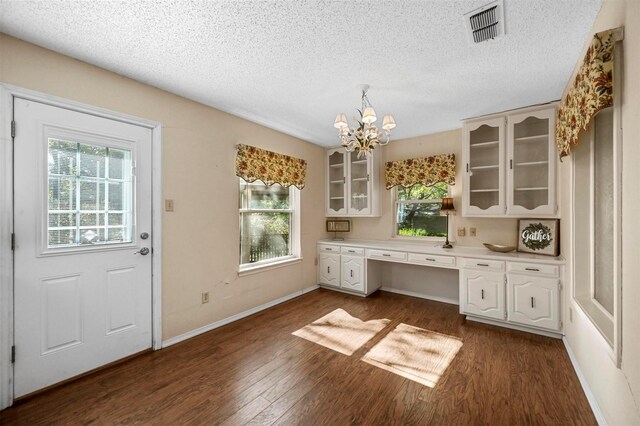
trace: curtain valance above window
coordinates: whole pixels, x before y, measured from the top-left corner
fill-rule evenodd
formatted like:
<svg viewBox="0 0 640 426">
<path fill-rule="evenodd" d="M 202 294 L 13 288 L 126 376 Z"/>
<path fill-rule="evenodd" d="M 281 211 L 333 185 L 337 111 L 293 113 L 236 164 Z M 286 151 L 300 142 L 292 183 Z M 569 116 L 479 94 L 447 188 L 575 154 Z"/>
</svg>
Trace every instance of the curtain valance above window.
<svg viewBox="0 0 640 426">
<path fill-rule="evenodd" d="M 570 83 L 571 87 L 563 100 L 557 113 L 556 142 L 559 151 L 560 159 L 570 154 L 571 147 L 578 145 L 578 135 L 580 131 L 587 130 L 593 116 L 603 109 L 613 105 L 614 82 L 613 78 L 614 56 L 614 43 L 622 39 L 622 27 L 595 34 L 574 80 Z"/>
<path fill-rule="evenodd" d="M 410 159 L 386 162 L 385 167 L 386 189 L 390 189 L 396 186 L 409 187 L 418 184 L 422 184 L 430 186 L 440 182 L 451 185 L 455 185 L 455 154 L 442 154 L 423 158 Z"/>
<path fill-rule="evenodd" d="M 305 160 L 246 145 L 237 145 L 236 168 L 236 175 L 248 182 L 252 182 L 259 180 L 269 186 L 277 183 L 284 187 L 295 186 L 300 189 L 304 188 L 307 164 Z"/>
</svg>

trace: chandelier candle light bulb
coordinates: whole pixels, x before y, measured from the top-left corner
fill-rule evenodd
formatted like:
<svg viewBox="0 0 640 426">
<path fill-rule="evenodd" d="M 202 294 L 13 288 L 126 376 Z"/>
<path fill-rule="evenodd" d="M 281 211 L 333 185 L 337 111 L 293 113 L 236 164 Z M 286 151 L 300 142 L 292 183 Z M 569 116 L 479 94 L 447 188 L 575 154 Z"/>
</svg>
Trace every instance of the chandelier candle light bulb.
<svg viewBox="0 0 640 426">
<path fill-rule="evenodd" d="M 392 129 L 396 127 L 395 121 L 392 115 L 385 115 L 383 118 L 382 130 L 378 129 L 374 124 L 377 119 L 376 113 L 367 96 L 368 85 L 362 85 L 362 109 L 357 111 L 360 113 L 360 120 L 356 120 L 358 125 L 350 129 L 348 122 L 344 113 L 338 114 L 334 123 L 334 127 L 338 129 L 338 135 L 343 147 L 349 152 L 355 151 L 360 158 L 370 155 L 372 150 L 378 145 L 385 145 L 389 142 Z"/>
</svg>

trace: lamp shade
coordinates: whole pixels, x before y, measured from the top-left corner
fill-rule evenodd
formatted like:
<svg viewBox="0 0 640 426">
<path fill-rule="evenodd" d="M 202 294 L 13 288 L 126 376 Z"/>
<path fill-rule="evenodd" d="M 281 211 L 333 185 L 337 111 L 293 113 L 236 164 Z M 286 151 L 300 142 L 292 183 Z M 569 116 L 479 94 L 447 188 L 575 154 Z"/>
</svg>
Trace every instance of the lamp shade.
<svg viewBox="0 0 640 426">
<path fill-rule="evenodd" d="M 340 129 L 348 127 L 348 125 L 346 117 L 344 113 L 339 113 L 341 114 L 338 114 L 334 123 L 334 127 Z"/>
<path fill-rule="evenodd" d="M 455 211 L 455 208 L 453 202 L 453 198 L 449 197 L 443 197 L 442 200 L 441 212 L 454 211 Z"/>
<path fill-rule="evenodd" d="M 385 130 L 390 130 L 396 127 L 396 124 L 394 119 L 392 115 L 385 115 L 383 119 L 383 123 L 382 128 Z"/>
<path fill-rule="evenodd" d="M 367 107 L 363 112 L 362 121 L 365 123 L 369 124 L 375 122 L 377 119 L 375 111 L 372 107 Z"/>
</svg>

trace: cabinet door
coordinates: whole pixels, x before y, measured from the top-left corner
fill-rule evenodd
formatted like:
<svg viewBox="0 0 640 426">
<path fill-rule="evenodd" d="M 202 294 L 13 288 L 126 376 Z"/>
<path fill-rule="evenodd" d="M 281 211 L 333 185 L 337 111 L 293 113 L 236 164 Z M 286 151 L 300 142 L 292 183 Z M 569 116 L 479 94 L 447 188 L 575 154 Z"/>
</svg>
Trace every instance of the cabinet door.
<svg viewBox="0 0 640 426">
<path fill-rule="evenodd" d="M 504 118 L 496 118 L 484 121 L 465 124 L 464 131 L 463 162 L 464 166 L 463 181 L 464 196 L 463 205 L 463 215 L 467 216 L 498 215 L 504 215 L 505 211 L 504 188 Z"/>
<path fill-rule="evenodd" d="M 507 141 L 508 171 L 507 176 L 507 213 L 511 215 L 525 216 L 556 215 L 556 182 L 555 173 L 557 160 L 555 150 L 555 108 L 513 115 L 508 116 Z"/>
<path fill-rule="evenodd" d="M 337 287 L 340 287 L 340 254 L 320 253 L 319 256 L 319 283 Z"/>
<path fill-rule="evenodd" d="M 508 319 L 512 322 L 554 330 L 559 330 L 560 326 L 559 295 L 559 279 L 544 278 L 515 274 L 508 274 Z"/>
<path fill-rule="evenodd" d="M 347 164 L 346 160 L 347 158 L 344 148 L 328 150 L 326 154 L 326 174 L 327 178 L 326 187 L 326 216 L 339 216 L 346 215 L 347 211 L 347 193 L 346 188 Z"/>
<path fill-rule="evenodd" d="M 357 291 L 364 291 L 364 258 L 360 257 L 348 256 L 342 255 L 342 276 L 341 287 L 348 290 Z"/>
<path fill-rule="evenodd" d="M 372 215 L 372 181 L 371 183 L 373 155 L 366 157 L 359 158 L 355 151 L 347 154 L 349 161 L 348 174 L 347 172 L 349 202 L 348 211 L 349 216 L 368 215 Z"/>
<path fill-rule="evenodd" d="M 495 272 L 479 271 L 461 269 L 460 274 L 460 308 L 461 312 L 491 318 L 505 320 L 505 298 L 504 274 Z"/>
</svg>

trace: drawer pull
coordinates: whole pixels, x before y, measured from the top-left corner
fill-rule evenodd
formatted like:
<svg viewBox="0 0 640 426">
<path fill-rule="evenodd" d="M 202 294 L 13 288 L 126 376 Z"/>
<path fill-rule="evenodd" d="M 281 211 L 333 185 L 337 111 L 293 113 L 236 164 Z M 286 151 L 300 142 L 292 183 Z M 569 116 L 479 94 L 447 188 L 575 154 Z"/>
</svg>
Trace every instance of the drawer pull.
<svg viewBox="0 0 640 426">
<path fill-rule="evenodd" d="M 481 263 L 477 263 L 477 267 L 478 266 L 488 267 L 489 265 L 490 264 Z"/>
<path fill-rule="evenodd" d="M 348 250 L 349 253 L 354 253 L 357 251 L 353 250 Z"/>
<path fill-rule="evenodd" d="M 353 270 L 350 270 L 350 277 L 353 278 Z"/>
<path fill-rule="evenodd" d="M 327 269 L 327 273 L 330 274 L 330 266 L 328 266 Z"/>
<path fill-rule="evenodd" d="M 426 261 L 430 261 L 434 262 L 437 260 L 433 258 L 425 258 Z"/>
<path fill-rule="evenodd" d="M 385 253 L 383 253 L 382 256 L 387 257 L 391 257 L 391 254 Z"/>
<path fill-rule="evenodd" d="M 485 289 L 481 289 L 481 299 L 485 300 L 483 299 L 485 299 L 484 290 Z"/>
<path fill-rule="evenodd" d="M 333 251 L 333 249 L 331 248 L 325 248 L 326 251 Z"/>
<path fill-rule="evenodd" d="M 531 268 L 528 267 L 524 269 L 528 271 L 533 271 L 537 272 L 541 271 L 537 268 Z"/>
<path fill-rule="evenodd" d="M 533 297 L 529 298 L 531 299 L 531 308 L 535 308 L 535 298 Z"/>
</svg>

